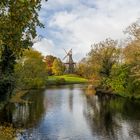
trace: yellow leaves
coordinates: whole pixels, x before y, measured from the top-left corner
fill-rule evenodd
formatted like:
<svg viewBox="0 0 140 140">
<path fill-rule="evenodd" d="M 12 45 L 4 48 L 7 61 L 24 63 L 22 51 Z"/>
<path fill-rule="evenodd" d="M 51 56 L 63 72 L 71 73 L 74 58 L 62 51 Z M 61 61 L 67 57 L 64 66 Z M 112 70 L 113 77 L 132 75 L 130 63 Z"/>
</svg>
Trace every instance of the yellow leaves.
<svg viewBox="0 0 140 140">
<path fill-rule="evenodd" d="M 12 126 L 13 125 L 8 125 L 10 126 L 0 126 L 0 137 L 2 137 L 6 139 L 10 139 L 15 137 L 16 131 Z"/>
<path fill-rule="evenodd" d="M 0 125 L 0 140 L 15 140 L 16 138 L 17 133 L 20 133 L 24 130 L 20 128 L 21 129 L 14 128 L 12 124 L 6 123 L 2 124 L 4 125 Z"/>
<path fill-rule="evenodd" d="M 0 46 L 4 44 L 2 39 L 1 41 L 0 39 Z"/>
<path fill-rule="evenodd" d="M 125 62 L 128 64 L 135 63 L 133 62 L 140 61 L 140 46 L 139 48 L 140 44 L 140 41 L 139 40 L 135 40 L 133 41 L 129 44 L 128 45 L 125 49 L 124 47 L 123 53 L 125 58 Z"/>
</svg>

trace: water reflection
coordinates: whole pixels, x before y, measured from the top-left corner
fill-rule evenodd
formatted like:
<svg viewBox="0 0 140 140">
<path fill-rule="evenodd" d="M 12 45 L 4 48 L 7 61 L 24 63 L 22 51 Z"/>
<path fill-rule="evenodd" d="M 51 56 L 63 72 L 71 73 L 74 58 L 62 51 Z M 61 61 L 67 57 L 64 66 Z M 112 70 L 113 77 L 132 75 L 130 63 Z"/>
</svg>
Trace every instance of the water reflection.
<svg viewBox="0 0 140 140">
<path fill-rule="evenodd" d="M 85 90 L 86 85 L 67 85 L 63 86 L 51 87 L 43 91 L 33 91 L 25 98 L 33 103 L 29 104 L 11 104 L 6 106 L 0 113 L 0 122 L 7 122 L 13 124 L 14 127 L 19 128 L 23 128 L 24 130 L 20 135 L 18 132 L 17 140 L 23 140 L 62 140 L 64 139 L 73 140 L 130 140 L 134 139 L 135 140 L 140 139 L 140 112 L 139 110 L 140 106 L 140 102 L 136 101 L 132 101 L 124 99 L 112 97 L 99 96 L 95 96 L 94 92 Z"/>
<path fill-rule="evenodd" d="M 130 140 L 135 139 L 135 140 L 140 139 L 140 113 L 139 109 L 140 107 L 140 103 L 128 100 L 116 98 L 109 97 L 107 98 L 104 96 L 91 96 L 86 98 L 87 101 L 86 106 L 84 110 L 84 115 L 92 131 L 93 136 L 94 135 L 99 135 L 97 136 L 101 138 L 99 139 L 111 139 L 115 140 L 130 139 Z"/>
<path fill-rule="evenodd" d="M 39 120 L 41 119 L 44 112 L 44 107 L 42 102 L 43 98 L 43 94 L 38 94 L 41 92 L 39 91 L 32 91 L 30 94 L 31 97 L 32 95 L 31 103 L 22 104 L 18 103 L 12 104 L 14 103 L 10 103 L 6 105 L 0 113 L 0 120 L 1 124 L 6 123 L 4 122 L 13 124 L 14 127 L 19 128 L 25 128 L 34 127 L 37 123 L 38 125 Z M 31 98 L 29 97 L 28 97 L 26 98 Z"/>
<path fill-rule="evenodd" d="M 73 93 L 72 91 L 69 95 L 69 99 L 68 97 L 69 100 L 68 101 L 69 105 L 69 109 L 72 113 L 73 109 Z"/>
</svg>

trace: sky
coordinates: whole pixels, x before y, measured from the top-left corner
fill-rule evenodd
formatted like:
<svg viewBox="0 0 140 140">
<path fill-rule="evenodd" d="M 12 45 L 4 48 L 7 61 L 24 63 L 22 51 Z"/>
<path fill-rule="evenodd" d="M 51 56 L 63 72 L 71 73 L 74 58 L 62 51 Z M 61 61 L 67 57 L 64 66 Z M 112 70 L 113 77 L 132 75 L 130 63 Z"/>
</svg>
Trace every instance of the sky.
<svg viewBox="0 0 140 140">
<path fill-rule="evenodd" d="M 115 40 L 123 40 L 127 37 L 123 32 L 127 27 L 140 18 L 140 0 L 49 0 L 46 2 L 43 0 L 42 3 L 42 8 L 39 14 L 39 20 L 46 26 L 43 29 L 37 28 L 37 33 L 43 37 L 40 41 L 36 42 L 33 47 L 44 55 L 53 55 L 62 59 L 65 55 L 64 49 L 68 51 L 72 48 L 73 52 L 73 57 L 74 61 L 78 61 L 85 57 L 90 50 L 92 44 L 97 43 L 106 39 L 107 38 L 111 38 Z"/>
</svg>

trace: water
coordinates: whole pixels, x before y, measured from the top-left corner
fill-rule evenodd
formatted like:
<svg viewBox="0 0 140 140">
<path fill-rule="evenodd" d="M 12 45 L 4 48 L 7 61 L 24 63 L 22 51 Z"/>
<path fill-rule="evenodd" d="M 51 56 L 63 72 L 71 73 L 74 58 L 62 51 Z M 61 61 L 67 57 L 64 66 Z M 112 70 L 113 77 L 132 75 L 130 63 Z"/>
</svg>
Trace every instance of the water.
<svg viewBox="0 0 140 140">
<path fill-rule="evenodd" d="M 33 103 L 27 104 L 12 104 L 6 107 L 0 114 L 0 121 L 5 122 L 12 123 L 15 128 L 21 128 L 24 130 L 19 133 L 17 131 L 17 140 L 140 140 L 140 101 L 132 101 L 120 98 L 103 97 L 99 97 L 94 95 L 86 96 L 85 93 L 87 94 L 86 85 L 66 85 L 64 86 L 60 86 L 48 88 L 44 91 L 33 91 L 25 98 Z"/>
</svg>

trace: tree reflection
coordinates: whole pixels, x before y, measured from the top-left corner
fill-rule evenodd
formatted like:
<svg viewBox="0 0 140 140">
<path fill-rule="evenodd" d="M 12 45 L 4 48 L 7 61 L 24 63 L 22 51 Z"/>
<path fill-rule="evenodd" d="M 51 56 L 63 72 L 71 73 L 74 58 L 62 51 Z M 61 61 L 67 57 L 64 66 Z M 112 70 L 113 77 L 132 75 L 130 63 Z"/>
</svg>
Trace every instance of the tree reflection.
<svg viewBox="0 0 140 140">
<path fill-rule="evenodd" d="M 92 133 L 102 137 L 106 139 L 127 139 L 125 138 L 133 139 L 140 138 L 140 122 L 136 120 L 140 120 L 140 113 L 138 108 L 140 107 L 140 104 L 132 102 L 128 100 L 116 98 L 113 98 L 109 96 L 108 97 L 104 96 L 86 96 L 86 106 L 84 110 L 84 115 L 91 129 Z M 131 108 L 135 106 L 135 109 L 133 108 L 134 109 Z M 126 134 L 127 132 L 127 136 Z"/>
<path fill-rule="evenodd" d="M 0 120 L 1 124 L 4 123 L 8 123 L 12 124 L 15 128 L 29 128 L 35 126 L 40 120 L 41 119 L 44 112 L 43 99 L 43 94 L 38 91 L 33 91 L 26 97 L 32 102 L 30 103 L 22 104 L 20 103 L 11 103 L 7 104 L 4 108 L 0 113 Z M 33 103 L 32 101 L 33 99 Z"/>
<path fill-rule="evenodd" d="M 71 91 L 69 94 L 68 102 L 70 111 L 72 112 L 73 110 L 73 93 Z"/>
</svg>

